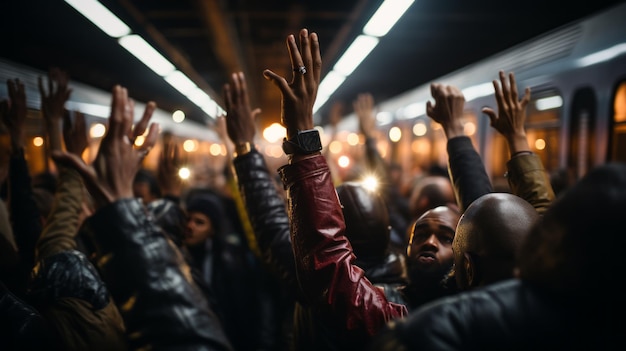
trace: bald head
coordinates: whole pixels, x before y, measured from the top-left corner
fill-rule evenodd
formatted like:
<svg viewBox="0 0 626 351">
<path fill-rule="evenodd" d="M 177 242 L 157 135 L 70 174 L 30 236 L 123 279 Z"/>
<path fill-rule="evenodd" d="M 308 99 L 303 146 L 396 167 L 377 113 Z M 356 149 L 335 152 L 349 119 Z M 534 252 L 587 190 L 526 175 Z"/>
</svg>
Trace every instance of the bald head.
<svg viewBox="0 0 626 351">
<path fill-rule="evenodd" d="M 539 216 L 534 207 L 526 201 L 515 195 L 507 193 L 489 193 L 475 200 L 467 209 L 459 221 L 453 243 L 457 280 L 460 288 L 464 289 L 487 284 L 512 277 L 516 259 L 522 243 Z"/>
</svg>

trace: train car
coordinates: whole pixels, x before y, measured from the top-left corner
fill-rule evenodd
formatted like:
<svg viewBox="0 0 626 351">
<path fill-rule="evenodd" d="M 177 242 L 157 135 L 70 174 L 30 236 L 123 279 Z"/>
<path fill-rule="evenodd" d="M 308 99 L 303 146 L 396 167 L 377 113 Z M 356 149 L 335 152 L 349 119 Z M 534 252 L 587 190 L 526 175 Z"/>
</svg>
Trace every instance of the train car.
<svg viewBox="0 0 626 351">
<path fill-rule="evenodd" d="M 487 171 L 496 187 L 506 186 L 505 165 L 509 155 L 505 141 L 489 124 L 489 118 L 480 111 L 485 106 L 497 108 L 492 81 L 498 78 L 498 70 L 515 73 L 519 91 L 523 92 L 525 87 L 531 87 L 531 99 L 527 113 L 526 128 L 530 145 L 541 158 L 548 172 L 553 176 L 555 187 L 577 180 L 592 167 L 610 161 L 626 161 L 626 21 L 626 2 L 556 29 L 498 54 L 434 80 L 433 82 L 455 85 L 462 90 L 466 98 L 465 131 L 482 157 Z M 430 84 L 426 84 L 377 104 L 379 126 L 390 139 L 381 141 L 379 149 L 389 161 L 400 163 L 406 172 L 417 172 L 432 164 L 447 167 L 446 140 L 439 125 L 425 115 L 426 103 L 430 98 Z M 359 131 L 356 117 L 352 114 L 345 117 L 337 128 L 344 130 L 342 142 L 347 142 L 348 133 Z"/>
<path fill-rule="evenodd" d="M 196 183 L 211 182 L 203 178 L 221 173 L 227 161 L 225 147 L 214 129 L 193 121 L 184 120 L 177 122 L 172 113 L 156 108 L 151 121 L 159 124 L 162 135 L 168 135 L 176 139 L 184 150 L 190 175 L 197 177 Z M 25 151 L 31 174 L 48 172 L 55 173 L 55 168 L 44 146 L 44 126 L 41 115 L 41 100 L 38 84 L 39 76 L 47 82 L 47 73 L 12 61 L 0 59 L 0 98 L 8 100 L 8 95 L 6 82 L 10 79 L 18 79 L 24 84 L 27 101 L 28 112 L 25 127 L 25 136 L 27 140 Z M 104 91 L 76 81 L 70 81 L 69 86 L 72 91 L 65 107 L 70 111 L 79 111 L 84 114 L 90 138 L 90 144 L 82 158 L 90 163 L 96 156 L 99 143 L 106 130 L 107 121 L 110 113 L 111 91 Z M 161 144 L 157 143 L 144 161 L 144 168 L 156 170 Z M 142 115 L 146 102 L 135 101 L 135 119 L 138 120 Z M 7 133 L 0 133 L 2 150 L 8 150 L 10 146 Z M 128 92 L 132 99 L 132 91 Z M 207 154 L 214 157 L 205 157 Z"/>
</svg>

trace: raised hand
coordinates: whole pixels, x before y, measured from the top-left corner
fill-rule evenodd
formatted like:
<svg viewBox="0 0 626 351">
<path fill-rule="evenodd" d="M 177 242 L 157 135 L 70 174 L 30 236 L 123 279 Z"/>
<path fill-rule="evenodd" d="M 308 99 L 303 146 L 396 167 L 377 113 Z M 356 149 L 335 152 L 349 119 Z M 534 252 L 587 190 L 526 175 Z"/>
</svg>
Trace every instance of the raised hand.
<svg viewBox="0 0 626 351">
<path fill-rule="evenodd" d="M 243 72 L 238 72 L 231 75 L 230 83 L 225 84 L 223 88 L 223 93 L 227 114 L 224 118 L 228 136 L 235 146 L 239 149 L 241 145 L 251 145 L 254 139 L 256 133 L 255 118 L 258 113 L 260 113 L 260 109 L 251 110 L 246 82 Z"/>
<path fill-rule="evenodd" d="M 374 105 L 374 100 L 372 95 L 368 93 L 358 94 L 358 98 L 354 100 L 353 105 L 354 111 L 357 116 L 359 121 L 359 125 L 361 132 L 366 138 L 373 137 L 376 130 L 376 121 Z"/>
<path fill-rule="evenodd" d="M 163 148 L 160 155 L 157 170 L 157 180 L 161 189 L 162 194 L 170 196 L 179 197 L 182 192 L 183 182 L 179 175 L 179 171 L 185 162 L 184 158 L 181 155 L 180 147 L 173 138 L 168 138 L 163 140 Z"/>
<path fill-rule="evenodd" d="M 112 90 L 112 106 L 109 121 L 109 127 L 101 142 L 97 156 L 92 165 L 86 165 L 81 158 L 75 155 L 57 150 L 52 153 L 53 159 L 58 163 L 75 169 L 81 174 L 97 208 L 101 207 L 121 199 L 134 197 L 132 183 L 143 159 L 147 153 L 154 145 L 158 136 L 159 128 L 157 124 L 150 125 L 148 134 L 143 144 L 139 147 L 135 148 L 128 135 L 133 135 L 133 123 L 134 101 L 128 97 L 128 93 L 126 88 L 116 85 Z M 141 121 L 149 121 L 152 114 L 148 108 Z"/>
<path fill-rule="evenodd" d="M 498 115 L 492 108 L 483 108 L 482 112 L 488 115 L 490 119 L 490 125 L 505 137 L 509 145 L 511 155 L 521 151 L 530 151 L 525 131 L 526 109 L 530 99 L 530 87 L 525 88 L 525 95 L 519 101 L 517 87 L 514 74 L 513 72 L 509 73 L 509 80 L 503 70 L 499 72 L 500 82 L 493 80 L 496 100 L 498 107 Z"/>
<path fill-rule="evenodd" d="M 313 128 L 313 109 L 320 81 L 322 63 L 317 33 L 309 33 L 307 29 L 301 29 L 299 33 L 300 47 L 299 49 L 294 35 L 289 35 L 286 41 L 294 73 L 290 83 L 285 78 L 268 69 L 264 70 L 263 74 L 266 79 L 270 80 L 281 90 L 282 96 L 281 124 L 287 129 L 287 139 L 294 138 L 299 130 L 308 130 Z"/>
<path fill-rule="evenodd" d="M 465 99 L 463 93 L 455 86 L 433 83 L 431 86 L 431 94 L 435 101 L 434 105 L 428 100 L 426 110 L 428 116 L 436 122 L 442 125 L 445 134 L 448 139 L 464 135 L 462 121 Z"/>
<path fill-rule="evenodd" d="M 61 127 L 65 113 L 65 104 L 69 98 L 71 91 L 68 87 L 68 74 L 58 68 L 52 68 L 49 72 L 48 77 L 47 92 L 44 86 L 42 77 L 38 77 L 38 84 L 41 97 L 41 109 L 49 140 L 48 147 L 52 150 L 62 150 L 61 131 Z"/>
<path fill-rule="evenodd" d="M 74 121 L 71 120 L 69 111 L 66 110 L 64 114 L 63 135 L 66 148 L 68 152 L 81 157 L 89 142 L 86 129 L 85 117 L 81 112 L 77 111 L 74 112 Z"/>
<path fill-rule="evenodd" d="M 12 148 L 14 152 L 23 148 L 24 146 L 25 133 L 24 126 L 26 120 L 27 112 L 26 97 L 24 85 L 19 79 L 11 80 L 7 80 L 7 85 L 9 96 L 9 101 L 3 101 L 2 117 L 2 121 L 8 130 L 10 135 Z"/>
</svg>

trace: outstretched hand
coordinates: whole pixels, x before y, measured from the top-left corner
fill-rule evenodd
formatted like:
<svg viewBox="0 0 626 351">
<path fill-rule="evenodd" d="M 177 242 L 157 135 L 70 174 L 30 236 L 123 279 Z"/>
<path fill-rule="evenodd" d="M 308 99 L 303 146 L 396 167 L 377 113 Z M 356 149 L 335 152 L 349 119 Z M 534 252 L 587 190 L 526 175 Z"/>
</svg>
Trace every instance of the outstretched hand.
<svg viewBox="0 0 626 351">
<path fill-rule="evenodd" d="M 79 111 L 74 111 L 74 120 L 72 121 L 69 111 L 66 110 L 64 115 L 63 134 L 65 145 L 68 152 L 81 157 L 89 142 L 86 129 L 86 124 L 84 115 Z"/>
<path fill-rule="evenodd" d="M 490 125 L 506 138 L 510 148 L 511 154 L 520 151 L 525 151 L 529 150 L 525 129 L 526 111 L 527 106 L 530 100 L 530 87 L 525 88 L 525 94 L 520 101 L 518 97 L 518 92 L 514 74 L 513 72 L 509 73 L 509 80 L 503 70 L 499 72 L 500 82 L 493 80 L 496 100 L 498 107 L 498 115 L 492 108 L 483 108 L 482 112 L 488 115 L 490 119 Z"/>
<path fill-rule="evenodd" d="M 251 110 L 246 81 L 243 72 L 238 72 L 231 75 L 230 83 L 225 84 L 223 88 L 224 99 L 227 113 L 225 117 L 226 130 L 229 138 L 236 145 L 253 142 L 256 133 L 255 120 L 256 115 L 260 113 L 260 109 Z"/>
<path fill-rule="evenodd" d="M 441 125 L 448 139 L 464 135 L 462 119 L 463 117 L 465 100 L 464 96 L 460 89 L 456 86 L 433 83 L 431 86 L 431 94 L 435 101 L 434 106 L 429 100 L 427 103 L 426 112 L 429 117 Z"/>
<path fill-rule="evenodd" d="M 157 124 L 150 125 L 149 132 L 143 144 L 139 147 L 135 148 L 129 137 L 133 135 L 133 123 L 134 101 L 130 99 L 126 88 L 116 85 L 112 90 L 112 106 L 109 121 L 109 127 L 101 142 L 97 156 L 92 165 L 87 165 L 76 155 L 57 150 L 52 153 L 52 157 L 58 163 L 76 169 L 81 175 L 94 200 L 96 207 L 101 207 L 120 199 L 133 197 L 132 183 L 142 160 L 155 143 L 158 136 L 159 128 Z M 152 114 L 153 109 L 147 108 L 141 121 L 147 124 Z M 154 107 L 154 102 L 147 105 Z"/>
<path fill-rule="evenodd" d="M 4 100 L 2 111 L 2 121 L 9 132 L 13 151 L 16 151 L 24 147 L 25 132 L 24 125 L 26 121 L 27 111 L 25 88 L 23 83 L 18 79 L 12 80 L 7 80 L 7 85 L 9 96 L 9 101 Z"/>
<path fill-rule="evenodd" d="M 181 177 L 179 175 L 179 169 L 187 162 L 181 154 L 180 148 L 177 142 L 172 138 L 168 138 L 163 140 L 163 147 L 159 159 L 157 170 L 157 180 L 161 189 L 162 194 L 176 197 L 180 196 L 182 192 L 183 184 Z"/>
<path fill-rule="evenodd" d="M 362 134 L 367 138 L 373 137 L 376 130 L 376 120 L 374 106 L 374 101 L 373 96 L 369 93 L 363 93 L 358 95 L 357 99 L 353 103 L 353 107 L 359 121 L 359 126 Z"/>
<path fill-rule="evenodd" d="M 290 83 L 283 77 L 268 69 L 263 72 L 265 78 L 272 81 L 281 91 L 282 97 L 281 124 L 287 129 L 287 138 L 290 139 L 296 136 L 299 130 L 308 130 L 313 128 L 313 109 L 320 81 L 322 63 L 317 33 L 309 33 L 307 29 L 301 29 L 299 33 L 300 47 L 299 49 L 294 35 L 289 35 L 286 41 L 293 69 L 293 76 Z"/>
</svg>

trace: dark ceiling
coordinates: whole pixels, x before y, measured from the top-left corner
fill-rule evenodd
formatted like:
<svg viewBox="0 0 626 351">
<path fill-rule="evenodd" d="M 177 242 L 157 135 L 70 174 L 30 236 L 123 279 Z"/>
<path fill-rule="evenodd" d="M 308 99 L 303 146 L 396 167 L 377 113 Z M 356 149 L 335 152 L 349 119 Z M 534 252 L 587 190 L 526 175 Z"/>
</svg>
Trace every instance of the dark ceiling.
<svg viewBox="0 0 626 351">
<path fill-rule="evenodd" d="M 259 120 L 260 128 L 279 119 L 280 95 L 276 88 L 261 77 L 263 69 L 268 68 L 285 75 L 291 74 L 285 43 L 285 37 L 305 27 L 318 33 L 324 62 L 323 75 L 328 72 L 345 48 L 360 32 L 366 21 L 380 5 L 381 0 L 331 1 L 244 0 L 232 1 L 204 0 L 101 0 L 103 4 L 125 21 L 135 33 L 140 34 L 189 77 L 221 104 L 221 87 L 232 72 L 242 70 L 247 74 L 254 104 L 264 110 Z M 350 102 L 361 92 L 371 92 L 377 101 L 384 100 L 571 21 L 591 14 L 621 1 L 599 0 L 585 2 L 583 6 L 575 6 L 570 2 L 528 0 L 519 2 L 451 0 L 417 0 L 391 31 L 318 112 L 319 122 L 323 123 L 333 101 L 343 101 L 346 107 L 345 114 L 350 113 Z M 123 49 L 116 41 L 103 33 L 62 0 L 12 0 L 3 3 L 4 20 L 0 20 L 4 41 L 0 48 L 0 57 L 43 70 L 55 65 L 68 71 L 72 79 L 108 91 L 115 83 L 128 87 L 131 96 L 140 101 L 154 100 L 164 111 L 182 109 L 190 119 L 207 123 L 209 117 Z"/>
</svg>

